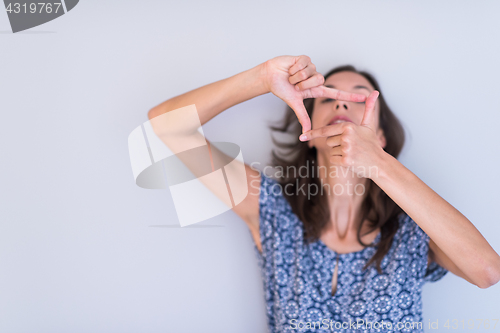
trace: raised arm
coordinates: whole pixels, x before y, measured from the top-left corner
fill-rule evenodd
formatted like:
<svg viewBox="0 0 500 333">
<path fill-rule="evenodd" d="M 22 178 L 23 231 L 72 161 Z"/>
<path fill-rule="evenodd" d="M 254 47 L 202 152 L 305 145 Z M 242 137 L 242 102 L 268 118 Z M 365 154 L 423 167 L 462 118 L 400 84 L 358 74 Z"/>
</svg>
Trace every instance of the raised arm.
<svg viewBox="0 0 500 333">
<path fill-rule="evenodd" d="M 227 160 L 229 157 L 212 145 L 198 131 L 198 127 L 187 121 L 188 117 L 181 112 L 177 117 L 162 117 L 165 113 L 192 105 L 196 106 L 197 114 L 202 125 L 226 109 L 252 98 L 270 92 L 265 81 L 266 74 L 264 63 L 228 78 L 209 84 L 170 99 L 154 107 L 148 112 L 148 116 L 155 132 L 166 145 L 176 154 L 193 147 L 202 147 L 208 144 L 210 159 Z M 249 194 L 241 203 L 232 208 L 245 222 L 250 229 L 254 238 L 258 233 L 258 197 Z M 201 165 L 199 159 L 184 159 L 183 163 L 196 175 L 203 173 L 206 165 Z M 259 179 L 260 174 L 245 164 L 244 169 L 246 173 L 246 183 L 239 183 L 235 186 L 240 188 L 251 185 L 249 181 Z M 214 184 L 206 183 L 205 185 L 214 193 L 221 198 L 228 190 Z M 191 111 L 187 107 L 184 113 Z M 237 181 L 241 177 L 236 177 Z"/>
<path fill-rule="evenodd" d="M 221 112 L 235 105 L 260 95 L 271 92 L 286 102 L 295 112 L 305 132 L 311 129 L 310 120 L 303 103 L 303 99 L 317 97 L 329 97 L 344 100 L 362 102 L 367 98 L 362 95 L 347 93 L 323 86 L 324 80 L 323 76 L 318 72 L 308 56 L 280 56 L 267 61 L 253 68 L 225 79 L 204 86 L 172 98 L 151 109 L 148 114 L 152 126 L 159 138 L 176 154 L 180 153 L 194 147 L 200 147 L 206 145 L 208 141 L 197 131 L 199 126 L 188 120 L 187 114 L 194 109 L 187 106 L 195 105 L 201 126 Z M 232 208 L 246 223 L 251 231 L 258 248 L 260 249 L 258 196 L 249 194 L 243 201 Z M 248 189 L 260 183 L 260 173 L 246 165 L 238 165 L 236 160 L 228 170 L 228 177 L 235 181 L 234 186 L 238 189 Z M 196 175 L 206 173 L 206 166 L 200 166 L 199 160 L 190 158 L 179 154 L 179 158 Z M 229 161 L 230 158 L 208 142 L 208 152 L 213 170 L 215 161 Z M 218 185 L 204 182 L 210 190 L 222 199 L 226 190 Z M 245 172 L 245 176 L 241 177 L 241 170 Z M 166 117 L 168 112 L 177 110 Z"/>
</svg>

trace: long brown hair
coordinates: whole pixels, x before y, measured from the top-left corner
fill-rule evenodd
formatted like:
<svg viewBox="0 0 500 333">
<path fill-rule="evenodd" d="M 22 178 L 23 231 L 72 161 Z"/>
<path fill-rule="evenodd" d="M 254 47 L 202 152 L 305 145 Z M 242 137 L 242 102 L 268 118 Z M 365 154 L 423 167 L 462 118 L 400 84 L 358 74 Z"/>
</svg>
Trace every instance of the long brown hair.
<svg viewBox="0 0 500 333">
<path fill-rule="evenodd" d="M 304 188 L 308 189 L 314 186 L 321 189 L 321 181 L 314 172 L 310 173 L 310 168 L 317 164 L 317 151 L 315 147 L 309 148 L 306 142 L 302 142 L 297 139 L 302 129 L 292 109 L 288 106 L 286 114 L 281 123 L 270 128 L 274 131 L 294 135 L 295 141 L 279 141 L 273 136 L 273 141 L 281 151 L 273 150 L 272 155 L 272 163 L 274 167 L 284 170 L 306 168 L 311 177 L 301 177 L 296 172 L 292 174 L 286 172 L 277 177 L 283 188 L 292 187 L 292 191 L 282 191 L 295 213 L 304 224 L 304 238 L 308 243 L 317 241 L 330 219 L 330 212 L 326 196 L 306 194 L 296 188 Z M 381 273 L 381 261 L 390 249 L 393 238 L 399 227 L 398 217 L 404 211 L 376 185 L 372 180 L 368 179 L 365 198 L 361 206 L 360 218 L 361 223 L 368 219 L 370 226 L 370 232 L 381 228 L 380 240 L 379 244 L 364 244 L 361 240 L 361 226 L 358 230 L 357 237 L 359 243 L 365 247 L 378 245 L 377 251 L 367 263 L 364 268 L 375 262 L 377 270 Z M 386 141 L 385 151 L 391 155 L 397 158 L 403 147 L 405 137 L 404 130 L 400 122 L 388 106 L 381 91 L 378 83 L 373 76 L 366 72 L 357 70 L 351 65 L 336 67 L 325 75 L 325 80 L 333 74 L 346 71 L 356 73 L 365 77 L 380 94 L 378 98 L 380 107 L 379 124 L 384 133 Z M 304 105 L 311 120 L 315 99 L 304 99 Z"/>
</svg>

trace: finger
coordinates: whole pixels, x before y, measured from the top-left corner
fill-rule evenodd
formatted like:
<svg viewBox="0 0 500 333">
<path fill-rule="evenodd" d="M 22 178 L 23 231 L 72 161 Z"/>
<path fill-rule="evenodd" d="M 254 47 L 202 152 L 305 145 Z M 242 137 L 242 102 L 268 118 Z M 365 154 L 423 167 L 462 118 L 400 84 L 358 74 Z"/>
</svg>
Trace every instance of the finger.
<svg viewBox="0 0 500 333">
<path fill-rule="evenodd" d="M 309 66 L 308 66 L 294 74 L 289 77 L 289 82 L 294 85 L 311 77 L 316 73 L 316 69 L 314 65 L 313 64 L 309 64 Z"/>
<path fill-rule="evenodd" d="M 311 64 L 311 59 L 307 56 L 303 55 L 296 57 L 296 61 L 294 65 L 289 68 L 289 74 L 292 75 L 296 74 L 299 71 L 307 67 L 310 62 Z"/>
<path fill-rule="evenodd" d="M 330 125 L 329 125 L 316 129 L 310 131 L 302 134 L 299 138 L 300 141 L 308 141 L 315 138 L 322 137 L 326 137 L 338 135 L 343 133 L 349 127 L 353 125 L 352 123 L 346 122 Z"/>
<path fill-rule="evenodd" d="M 314 94 L 313 98 L 321 97 L 325 97 L 339 100 L 357 102 L 363 102 L 367 99 L 366 95 L 351 93 L 324 86 L 320 86 L 317 90 L 316 88 L 313 93 Z"/>
<path fill-rule="evenodd" d="M 302 134 L 311 130 L 311 123 L 309 115 L 303 103 L 303 99 L 294 101 L 288 103 L 296 115 L 302 127 Z"/>
<path fill-rule="evenodd" d="M 375 90 L 368 97 L 365 103 L 365 110 L 363 118 L 361 122 L 361 125 L 367 126 L 373 128 L 374 128 L 375 124 L 375 109 L 376 101 L 379 95 L 379 92 Z"/>
<path fill-rule="evenodd" d="M 334 135 L 336 136 L 327 137 L 326 142 L 327 145 L 331 147 L 340 146 L 341 144 L 341 135 Z"/>
<path fill-rule="evenodd" d="M 330 155 L 333 156 L 342 156 L 345 154 L 342 151 L 342 147 L 338 146 L 334 147 L 330 150 Z"/>
<path fill-rule="evenodd" d="M 343 156 L 330 156 L 329 161 L 330 159 L 330 163 L 332 163 L 334 165 L 343 165 L 342 160 Z"/>
<path fill-rule="evenodd" d="M 316 73 L 310 77 L 306 80 L 302 81 L 295 85 L 297 91 L 298 90 L 306 90 L 315 87 L 322 86 L 324 82 L 324 78 L 322 74 L 318 73 Z M 306 95 L 305 98 L 307 98 Z"/>
</svg>

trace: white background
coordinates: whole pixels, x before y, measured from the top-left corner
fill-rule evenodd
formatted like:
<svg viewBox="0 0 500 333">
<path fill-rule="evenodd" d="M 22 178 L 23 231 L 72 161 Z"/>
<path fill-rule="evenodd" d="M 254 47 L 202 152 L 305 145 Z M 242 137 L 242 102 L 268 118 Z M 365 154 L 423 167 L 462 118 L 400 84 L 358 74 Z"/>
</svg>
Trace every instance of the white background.
<svg viewBox="0 0 500 333">
<path fill-rule="evenodd" d="M 147 110 L 168 98 L 245 70 L 278 55 L 309 55 L 322 73 L 338 65 L 350 63 L 375 75 L 389 104 L 405 125 L 409 137 L 401 161 L 473 222 L 496 251 L 500 251 L 500 231 L 498 215 L 500 117 L 499 4 L 492 1 L 448 1 L 437 4 L 430 1 L 215 1 L 211 2 L 84 0 L 65 16 L 21 33 L 11 34 L 6 11 L 0 10 L 1 207 L 0 212 L 0 332 L 177 332 L 266 332 L 266 321 L 261 278 L 251 237 L 244 223 L 231 211 L 196 226 L 216 225 L 221 227 L 191 228 L 154 227 L 179 224 L 168 190 L 144 190 L 134 184 L 127 147 L 128 133 L 147 120 Z M 273 95 L 265 95 L 232 108 L 203 126 L 208 139 L 240 144 L 246 162 L 269 163 L 272 146 L 268 125 L 282 116 L 285 104 Z M 449 273 L 441 281 L 424 285 L 424 323 L 438 319 L 440 328 L 447 319 L 500 319 L 500 283 L 484 291 Z"/>
</svg>

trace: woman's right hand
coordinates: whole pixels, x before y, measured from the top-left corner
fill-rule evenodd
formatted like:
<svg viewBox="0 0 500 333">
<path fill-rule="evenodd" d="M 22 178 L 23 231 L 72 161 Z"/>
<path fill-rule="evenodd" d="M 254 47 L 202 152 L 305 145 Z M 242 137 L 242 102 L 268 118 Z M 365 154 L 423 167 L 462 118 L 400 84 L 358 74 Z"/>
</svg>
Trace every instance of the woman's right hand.
<svg viewBox="0 0 500 333">
<path fill-rule="evenodd" d="M 315 66 L 308 56 L 303 55 L 299 56 L 281 56 L 268 60 L 263 65 L 266 89 L 287 103 L 295 113 L 302 127 L 302 134 L 311 130 L 311 121 L 303 103 L 304 99 L 309 98 L 326 97 L 341 100 L 357 102 L 362 102 L 366 100 L 366 96 L 358 94 L 349 93 L 335 89 L 323 86 L 324 80 L 323 75 L 317 72 Z"/>
</svg>

